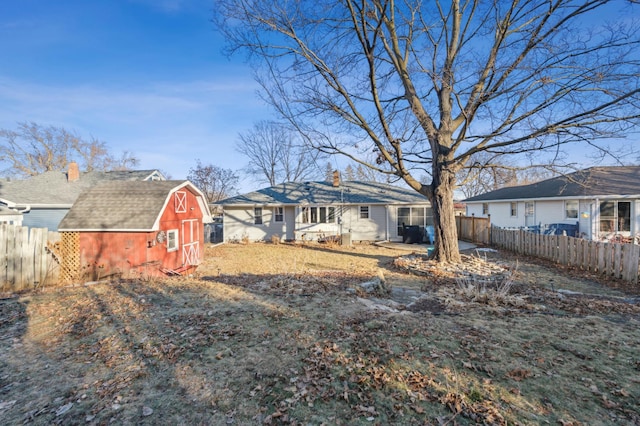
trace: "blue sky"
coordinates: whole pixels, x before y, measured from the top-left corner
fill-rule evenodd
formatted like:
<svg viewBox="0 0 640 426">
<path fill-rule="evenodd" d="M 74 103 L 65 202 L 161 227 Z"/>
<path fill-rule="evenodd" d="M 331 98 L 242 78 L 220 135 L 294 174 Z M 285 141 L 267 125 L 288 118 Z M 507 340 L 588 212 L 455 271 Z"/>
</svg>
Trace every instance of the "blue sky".
<svg viewBox="0 0 640 426">
<path fill-rule="evenodd" d="M 80 135 L 104 140 L 116 155 L 127 149 L 141 160 L 140 168 L 159 168 L 177 179 L 184 178 L 199 158 L 202 162 L 236 170 L 244 166 L 245 160 L 233 150 L 239 133 L 247 131 L 258 120 L 272 118 L 270 110 L 257 96 L 258 87 L 252 77 L 248 66 L 238 57 L 230 60 L 220 52 L 224 41 L 212 22 L 212 2 L 205 0 L 22 0 L 0 2 L 0 106 L 0 128 L 15 129 L 18 122 L 31 121 L 77 131 Z"/>
</svg>

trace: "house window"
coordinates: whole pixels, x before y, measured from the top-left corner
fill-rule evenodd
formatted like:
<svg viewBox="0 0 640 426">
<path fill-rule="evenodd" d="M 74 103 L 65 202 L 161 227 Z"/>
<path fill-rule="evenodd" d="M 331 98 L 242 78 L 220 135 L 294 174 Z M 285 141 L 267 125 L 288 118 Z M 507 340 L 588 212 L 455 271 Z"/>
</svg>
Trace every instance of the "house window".
<svg viewBox="0 0 640 426">
<path fill-rule="evenodd" d="M 368 219 L 369 217 L 369 206 L 360 206 L 359 211 L 359 215 L 360 219 Z"/>
<path fill-rule="evenodd" d="M 177 229 L 167 230 L 167 251 L 170 252 L 178 250 L 178 231 Z"/>
<path fill-rule="evenodd" d="M 433 225 L 432 209 L 424 207 L 399 207 L 397 210 L 397 231 L 399 236 L 404 235 L 404 226 L 420 226 L 423 231 L 425 226 Z"/>
<path fill-rule="evenodd" d="M 487 203 L 482 203 L 482 215 L 488 215 L 489 213 L 489 204 Z"/>
<path fill-rule="evenodd" d="M 175 193 L 175 212 L 178 213 L 184 213 L 187 211 L 187 207 L 186 192 L 182 191 L 178 191 L 176 192 Z"/>
<path fill-rule="evenodd" d="M 630 232 L 631 210 L 631 203 L 629 202 L 604 201 L 600 203 L 600 232 Z"/>
<path fill-rule="evenodd" d="M 516 217 L 517 215 L 517 202 L 511 202 L 510 205 L 510 213 L 511 217 Z"/>
<path fill-rule="evenodd" d="M 335 207 L 302 207 L 301 212 L 301 223 L 335 223 Z"/>
<path fill-rule="evenodd" d="M 330 223 L 334 223 L 335 221 L 335 207 L 328 207 L 327 210 L 327 222 Z"/>
<path fill-rule="evenodd" d="M 576 219 L 578 218 L 578 214 L 579 202 L 576 200 L 571 200 L 569 201 L 565 201 L 565 218 L 568 219 Z"/>
<path fill-rule="evenodd" d="M 262 207 L 255 207 L 254 210 L 254 224 L 259 225 L 263 224 L 262 209 Z"/>
<path fill-rule="evenodd" d="M 274 210 L 274 221 L 277 222 L 283 222 L 284 220 L 284 216 L 283 207 L 275 207 Z"/>
<path fill-rule="evenodd" d="M 525 205 L 525 216 L 529 217 L 533 217 L 535 212 L 535 207 L 534 202 L 526 202 Z"/>
</svg>

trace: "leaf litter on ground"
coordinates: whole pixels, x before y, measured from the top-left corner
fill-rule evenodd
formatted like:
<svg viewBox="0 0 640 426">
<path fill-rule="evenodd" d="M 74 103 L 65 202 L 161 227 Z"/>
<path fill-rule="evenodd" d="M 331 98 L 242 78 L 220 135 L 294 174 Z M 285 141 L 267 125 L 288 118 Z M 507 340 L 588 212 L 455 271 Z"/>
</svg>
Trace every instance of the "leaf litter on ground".
<svg viewBox="0 0 640 426">
<path fill-rule="evenodd" d="M 639 422 L 640 368 L 639 309 L 631 294 L 625 295 L 578 273 L 500 252 L 468 254 L 470 262 L 512 271 L 511 301 L 482 300 L 461 292 L 454 276 L 441 272 L 423 274 L 397 264 L 408 253 L 372 246 L 339 247 L 262 244 L 210 246 L 196 277 L 161 280 L 117 281 L 107 284 L 56 289 L 0 301 L 0 415 L 10 423 L 136 423 L 271 424 L 584 424 L 631 424 Z M 386 286 L 421 295 L 412 303 L 396 303 L 391 311 L 371 308 L 385 302 L 385 295 L 347 291 L 379 275 L 382 270 Z M 562 288 L 571 288 L 572 293 L 557 292 Z"/>
</svg>

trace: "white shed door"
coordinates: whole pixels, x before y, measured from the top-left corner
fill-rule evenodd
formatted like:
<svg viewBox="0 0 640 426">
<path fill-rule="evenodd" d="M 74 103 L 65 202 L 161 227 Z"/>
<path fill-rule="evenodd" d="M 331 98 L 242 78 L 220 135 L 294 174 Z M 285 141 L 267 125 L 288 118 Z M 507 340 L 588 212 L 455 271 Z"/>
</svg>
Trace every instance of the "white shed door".
<svg viewBox="0 0 640 426">
<path fill-rule="evenodd" d="M 182 249 L 183 265 L 197 265 L 200 263 L 198 234 L 199 230 L 198 221 L 197 219 L 182 220 Z"/>
</svg>

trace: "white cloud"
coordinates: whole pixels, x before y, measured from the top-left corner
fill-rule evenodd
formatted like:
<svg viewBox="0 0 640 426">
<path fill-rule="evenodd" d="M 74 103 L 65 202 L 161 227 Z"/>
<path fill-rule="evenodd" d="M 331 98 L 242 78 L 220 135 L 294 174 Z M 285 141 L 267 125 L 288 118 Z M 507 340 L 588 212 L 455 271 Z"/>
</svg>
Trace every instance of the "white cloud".
<svg viewBox="0 0 640 426">
<path fill-rule="evenodd" d="M 15 128 L 17 122 L 32 121 L 46 125 L 54 125 L 77 131 L 84 136 L 93 136 L 107 142 L 110 148 L 116 152 L 128 150 L 141 159 L 143 168 L 160 168 L 179 178 L 185 177 L 189 168 L 195 164 L 195 159 L 233 169 L 241 168 L 244 160 L 233 150 L 237 134 L 251 127 L 253 122 L 267 117 L 270 110 L 255 96 L 256 84 L 251 80 L 237 80 L 197 81 L 185 83 L 153 82 L 143 87 L 121 88 L 88 86 L 51 86 L 0 78 L 0 102 L 4 107 L 0 128 Z"/>
</svg>

